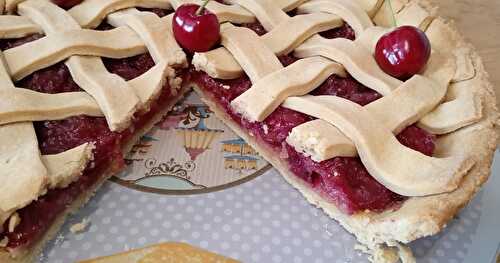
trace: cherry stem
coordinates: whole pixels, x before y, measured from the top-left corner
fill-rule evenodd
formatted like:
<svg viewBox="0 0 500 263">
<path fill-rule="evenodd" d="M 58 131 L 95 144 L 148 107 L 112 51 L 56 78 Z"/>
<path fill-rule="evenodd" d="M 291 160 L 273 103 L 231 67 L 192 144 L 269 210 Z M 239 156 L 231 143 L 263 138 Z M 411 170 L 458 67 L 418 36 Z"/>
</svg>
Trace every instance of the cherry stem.
<svg viewBox="0 0 500 263">
<path fill-rule="evenodd" d="M 204 1 L 200 7 L 198 9 L 195 14 L 198 16 L 201 15 L 201 14 L 210 0 L 204 0 Z"/>
</svg>

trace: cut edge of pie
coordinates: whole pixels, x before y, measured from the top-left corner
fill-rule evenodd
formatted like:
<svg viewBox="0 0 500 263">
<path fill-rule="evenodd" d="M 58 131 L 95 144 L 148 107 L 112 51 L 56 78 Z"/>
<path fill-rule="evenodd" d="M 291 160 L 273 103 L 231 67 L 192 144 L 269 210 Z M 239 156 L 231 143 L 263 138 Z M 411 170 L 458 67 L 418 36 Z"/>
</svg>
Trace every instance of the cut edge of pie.
<svg viewBox="0 0 500 263">
<path fill-rule="evenodd" d="M 17 257 L 12 257 L 12 254 L 8 251 L 4 249 L 0 249 L 0 262 L 10 263 L 29 262 L 34 262 L 37 257 L 41 254 L 46 244 L 57 236 L 66 219 L 69 215 L 77 213 L 94 195 L 98 190 L 108 179 L 117 174 L 116 169 L 111 162 L 110 168 L 104 171 L 98 180 L 92 188 L 80 194 L 77 199 L 73 201 L 71 205 L 60 214 L 57 217 L 43 236 L 43 237 L 27 247 L 18 248 L 15 253 Z M 178 93 L 166 107 L 160 111 L 142 128 L 136 131 L 133 136 L 122 149 L 123 156 L 127 155 L 135 144 L 157 124 L 184 96 L 190 89 L 186 86 L 185 86 L 178 90 Z"/>
<path fill-rule="evenodd" d="M 462 182 L 457 189 L 449 193 L 420 197 L 411 197 L 403 203 L 401 207 L 378 213 L 367 211 L 349 215 L 341 211 L 336 205 L 322 197 L 290 171 L 289 165 L 268 146 L 256 139 L 252 134 L 240 127 L 212 96 L 195 83 L 191 83 L 193 88 L 220 119 L 255 149 L 278 170 L 280 174 L 312 204 L 326 212 L 329 216 L 337 221 L 348 231 L 355 235 L 362 246 L 356 248 L 369 254 L 372 262 L 394 262 L 401 258 L 413 258 L 411 251 L 405 246 L 410 242 L 423 237 L 434 235 L 443 230 L 462 208 L 468 204 L 488 179 L 491 173 L 491 164 L 498 144 L 500 119 L 495 97 L 495 93 L 481 59 L 472 45 L 466 42 L 454 24 L 436 15 L 432 20 L 425 22 L 428 27 L 433 20 L 440 20 L 455 37 L 458 46 L 465 48 L 464 55 L 469 53 L 475 75 L 471 78 L 460 81 L 465 87 L 473 89 L 483 104 L 482 120 L 459 129 L 438 139 L 438 141 L 445 141 L 450 144 L 453 149 L 463 147 L 463 151 L 470 152 L 476 164 L 466 174 Z M 411 0 L 405 5 L 416 4 L 431 13 L 435 13 L 436 7 L 427 1 Z M 440 149 L 435 149 L 439 155 Z"/>
</svg>

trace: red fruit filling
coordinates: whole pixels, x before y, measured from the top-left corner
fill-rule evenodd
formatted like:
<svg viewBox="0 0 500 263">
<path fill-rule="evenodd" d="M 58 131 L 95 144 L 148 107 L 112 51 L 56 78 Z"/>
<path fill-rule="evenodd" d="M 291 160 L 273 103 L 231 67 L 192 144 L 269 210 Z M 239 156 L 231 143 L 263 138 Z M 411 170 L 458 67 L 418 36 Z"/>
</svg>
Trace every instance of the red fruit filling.
<svg viewBox="0 0 500 263">
<path fill-rule="evenodd" d="M 193 82 L 197 83 L 204 93 L 211 98 L 238 124 L 245 130 L 251 134 L 262 144 L 287 160 L 290 169 L 294 174 L 312 187 L 315 191 L 333 202 L 346 213 L 351 214 L 365 210 L 380 211 L 397 206 L 406 198 L 390 191 L 371 177 L 359 158 L 350 158 L 340 157 L 318 163 L 298 152 L 284 141 L 290 132 L 296 126 L 314 119 L 304 114 L 280 107 L 263 121 L 256 123 L 250 123 L 232 109 L 229 103 L 235 98 L 251 87 L 251 83 L 247 76 L 232 80 L 225 80 L 213 79 L 203 72 L 198 72 L 191 68 L 190 78 Z M 364 86 L 349 76 L 344 78 L 332 74 L 322 85 L 312 92 L 313 95 L 334 95 L 348 99 L 361 105 L 365 105 L 380 98 L 380 94 Z M 410 126 L 397 136 L 402 144 L 428 155 L 433 155 L 435 136 L 415 126 Z M 340 37 L 354 39 L 354 33 L 347 24 L 340 28 L 321 33 L 323 36 L 331 38 Z M 257 23 L 244 25 L 262 35 L 266 31 Z M 286 66 L 297 60 L 289 55 L 280 57 L 280 61 Z"/>
<path fill-rule="evenodd" d="M 83 193 L 89 190 L 103 177 L 104 173 L 116 173 L 125 166 L 121 150 L 129 141 L 134 134 L 135 130 L 143 128 L 154 116 L 178 97 L 173 95 L 167 81 L 159 98 L 152 104 L 149 112 L 136 115 L 132 125 L 129 129 L 118 133 L 110 131 L 106 119 L 86 116 L 77 116 L 57 121 L 51 121 L 35 122 L 34 125 L 41 152 L 45 154 L 56 154 L 70 149 L 87 142 L 95 142 L 94 158 L 77 182 L 73 183 L 66 188 L 51 190 L 46 194 L 26 207 L 17 211 L 21 218 L 21 222 L 12 233 L 0 233 L 0 240 L 7 236 L 9 242 L 7 248 L 15 248 L 28 246 L 41 237 L 48 229 L 57 217 Z M 36 72 L 18 82 L 16 86 L 46 93 L 56 93 L 76 91 L 81 91 L 80 87 L 74 82 L 66 65 L 61 62 Z M 124 59 L 103 59 L 106 68 L 111 72 L 119 75 L 124 79 L 129 80 L 141 75 L 153 66 L 154 62 L 149 54 L 144 54 Z M 7 40 L 0 41 L 0 49 L 5 50 L 41 38 L 43 35 L 33 35 L 21 39 Z M 162 16 L 168 14 L 163 10 L 151 10 Z M 107 29 L 109 25 L 102 25 L 98 28 Z M 4 229 L 8 226 L 6 222 Z"/>
</svg>

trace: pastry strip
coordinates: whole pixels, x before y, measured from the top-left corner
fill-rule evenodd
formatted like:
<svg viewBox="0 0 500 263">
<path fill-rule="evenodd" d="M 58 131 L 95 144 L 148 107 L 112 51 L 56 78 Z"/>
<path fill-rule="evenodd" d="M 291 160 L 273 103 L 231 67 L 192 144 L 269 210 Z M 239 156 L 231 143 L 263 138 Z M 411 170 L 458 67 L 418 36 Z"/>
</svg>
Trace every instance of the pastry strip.
<svg viewBox="0 0 500 263">
<path fill-rule="evenodd" d="M 0 217 L 4 218 L 1 214 L 9 214 L 16 210 L 25 206 L 34 200 L 45 191 L 45 186 L 47 182 L 47 171 L 41 160 L 36 135 L 32 123 L 28 122 L 22 122 L 6 125 L 0 125 L 0 137 L 5 139 L 0 145 L 0 179 L 2 183 L 0 184 Z M 0 80 L 3 84 L 0 88 L 1 90 L 16 89 L 8 74 L 2 59 L 0 59 Z M 3 225 L 4 221 L 0 221 L 0 225 Z"/>
<path fill-rule="evenodd" d="M 361 159 L 370 174 L 378 181 L 393 192 L 406 196 L 423 196 L 451 192 L 457 188 L 463 177 L 472 166 L 474 162 L 462 156 L 455 156 L 443 158 L 429 157 L 400 144 L 389 129 L 379 124 L 378 120 L 366 109 L 350 101 L 334 96 L 321 96 L 315 97 L 307 96 L 305 97 L 291 97 L 286 100 L 283 106 L 324 120 L 337 127 L 353 141 Z"/>
<path fill-rule="evenodd" d="M 50 189 L 67 187 L 70 183 L 75 182 L 83 172 L 92 157 L 92 152 L 94 145 L 90 143 L 86 143 L 62 153 L 51 155 L 45 155 L 41 157 L 48 171 L 48 188 Z"/>
<path fill-rule="evenodd" d="M 70 92 L 54 94 L 41 93 L 26 89 L 4 89 L 0 90 L 0 97 L 10 99 L 0 102 L 0 125 L 16 122 L 29 121 L 58 120 L 77 115 L 102 116 L 102 112 L 94 99 L 84 92 Z"/>
<path fill-rule="evenodd" d="M 325 12 L 337 15 L 341 17 L 346 23 L 350 25 L 355 32 L 356 36 L 361 35 L 365 29 L 374 26 L 370 18 L 365 11 L 360 8 L 357 4 L 349 0 L 312 0 L 300 6 L 297 10 L 298 13 L 312 13 L 317 16 L 321 12 Z"/>
<path fill-rule="evenodd" d="M 269 74 L 255 83 L 252 87 L 232 101 L 231 105 L 235 111 L 242 114 L 247 119 L 253 122 L 263 120 L 270 114 L 288 97 L 306 95 L 324 82 L 329 76 L 333 74 L 344 76 L 347 75 L 342 66 L 325 58 L 319 57 L 310 57 L 298 61 L 287 67 Z"/>
<path fill-rule="evenodd" d="M 437 106 L 445 96 L 447 89 L 447 85 L 436 85 L 436 83 L 422 76 L 416 75 L 401 86 L 393 92 L 369 104 L 364 107 L 379 124 L 389 130 L 394 134 L 397 134 L 410 125 L 416 122 Z M 341 131 L 334 126 L 328 126 L 325 122 L 321 124 L 322 129 L 314 129 L 314 125 L 327 121 L 318 119 L 311 122 L 315 124 L 303 124 L 295 127 L 287 138 L 287 142 L 298 150 L 309 156 L 315 161 L 324 161 L 339 156 L 356 156 L 356 148 L 354 142 L 350 144 L 346 142 L 347 138 Z M 336 149 L 338 144 L 339 150 Z"/>
<path fill-rule="evenodd" d="M 133 7 L 153 8 L 172 9 L 170 1 L 166 0 L 86 0 L 67 11 L 83 28 L 95 28 L 105 19 L 107 15 L 118 10 Z"/>
<path fill-rule="evenodd" d="M 358 81 L 362 84 L 378 92 L 383 95 L 387 95 L 402 84 L 401 81 L 390 76 L 382 71 L 369 51 L 365 49 L 362 45 L 350 40 L 342 38 L 330 39 L 325 39 L 316 35 L 305 41 L 305 42 L 295 49 L 294 55 L 301 58 L 313 56 L 323 56 L 343 65 L 350 74 Z"/>
<path fill-rule="evenodd" d="M 143 42 L 134 32 L 127 28 L 122 27 L 111 30 L 105 31 L 86 30 L 88 29 L 65 30 L 67 31 L 50 34 L 44 37 L 35 41 L 27 43 L 23 45 L 9 49 L 4 52 L 6 61 L 11 71 L 13 80 L 19 80 L 36 71 L 53 65 L 69 57 L 76 55 L 98 56 L 114 58 L 123 58 L 145 53 L 146 50 Z M 122 37 L 126 37 L 129 41 L 121 41 Z"/>
<path fill-rule="evenodd" d="M 232 55 L 245 71 L 249 78 L 254 83 L 261 79 L 270 73 L 279 70 L 284 67 L 272 51 L 263 43 L 259 39 L 259 38 L 255 32 L 248 28 L 236 27 L 226 23 L 221 30 L 221 44 L 230 51 Z"/>
<path fill-rule="evenodd" d="M 150 104 L 160 93 L 166 81 L 170 79 L 170 86 L 174 94 L 180 86 L 180 81 L 175 80 L 175 70 L 169 66 L 187 66 L 186 56 L 173 37 L 171 26 L 172 14 L 165 18 L 161 19 L 154 14 L 145 12 L 140 12 L 136 9 L 129 9 L 113 13 L 108 16 L 108 22 L 114 26 L 129 26 L 142 38 L 156 65 L 140 76 L 128 82 L 140 99 L 142 109 L 149 109 Z"/>
<path fill-rule="evenodd" d="M 66 62 L 74 81 L 83 89 L 87 92 L 96 100 L 105 116 L 109 126 L 112 131 L 120 131 L 128 127 L 138 106 L 139 99 L 127 82 L 117 75 L 108 73 L 100 57 L 84 56 L 72 56 Z M 30 18 L 36 23 L 40 25 L 48 36 L 55 34 L 72 32 L 78 32 L 80 27 L 76 21 L 63 10 L 54 4 L 46 0 L 28 0 L 18 5 L 18 12 Z M 129 31 L 137 37 L 137 34 L 128 28 L 122 27 L 125 29 L 116 28 L 120 30 Z M 39 40 L 19 47 L 20 48 L 36 43 L 43 40 Z M 98 42 L 103 41 L 102 39 L 94 39 Z M 142 39 L 138 39 L 142 44 Z M 89 51 L 89 46 L 85 48 Z M 68 35 L 64 36 L 67 40 Z M 16 57 L 12 59 L 20 59 Z"/>
<path fill-rule="evenodd" d="M 30 20 L 26 18 L 21 16 L 7 15 L 2 15 L 0 18 L 0 39 L 13 38 L 20 38 L 31 34 L 38 33 L 42 33 L 41 29 L 35 24 L 33 24 Z"/>
</svg>

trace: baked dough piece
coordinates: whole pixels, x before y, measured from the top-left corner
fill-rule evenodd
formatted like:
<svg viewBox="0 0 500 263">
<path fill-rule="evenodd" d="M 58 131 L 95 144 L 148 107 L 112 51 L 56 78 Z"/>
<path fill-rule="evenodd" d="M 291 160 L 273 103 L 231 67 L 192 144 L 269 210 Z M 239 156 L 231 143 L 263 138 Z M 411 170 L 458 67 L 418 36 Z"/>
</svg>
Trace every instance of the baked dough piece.
<svg viewBox="0 0 500 263">
<path fill-rule="evenodd" d="M 193 263 L 204 262 L 233 263 L 240 262 L 235 260 L 200 249 L 184 243 L 179 243 L 169 242 L 133 250 L 119 254 L 88 260 L 80 261 L 80 263 L 123 263 L 156 262 L 174 262 Z"/>
</svg>

